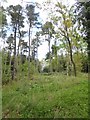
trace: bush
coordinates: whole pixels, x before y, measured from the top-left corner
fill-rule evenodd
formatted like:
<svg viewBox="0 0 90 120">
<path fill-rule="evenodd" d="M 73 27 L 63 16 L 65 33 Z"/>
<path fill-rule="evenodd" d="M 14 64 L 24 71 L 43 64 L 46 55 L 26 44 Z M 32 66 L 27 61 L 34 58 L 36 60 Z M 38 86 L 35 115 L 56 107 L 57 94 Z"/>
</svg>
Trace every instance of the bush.
<svg viewBox="0 0 90 120">
<path fill-rule="evenodd" d="M 47 65 L 45 68 L 44 66 L 43 72 L 49 73 L 49 67 Z"/>
</svg>

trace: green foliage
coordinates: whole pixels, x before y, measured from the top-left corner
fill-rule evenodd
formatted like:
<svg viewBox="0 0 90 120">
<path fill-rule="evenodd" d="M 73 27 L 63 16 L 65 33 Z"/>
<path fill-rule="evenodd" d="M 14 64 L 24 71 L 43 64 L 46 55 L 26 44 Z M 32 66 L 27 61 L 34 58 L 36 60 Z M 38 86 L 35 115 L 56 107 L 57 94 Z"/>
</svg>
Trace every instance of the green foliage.
<svg viewBox="0 0 90 120">
<path fill-rule="evenodd" d="M 47 21 L 42 27 L 42 29 L 43 35 L 47 34 L 51 37 L 50 38 L 54 35 L 52 34 L 55 34 L 54 27 L 52 23 L 53 22 L 49 22 Z M 49 40 L 48 39 L 48 41 L 49 41 Z"/>
<path fill-rule="evenodd" d="M 40 70 L 40 68 L 39 68 L 37 69 L 36 65 L 34 64 L 36 64 L 34 60 L 33 59 L 30 63 L 30 75 L 31 77 L 38 73 L 38 69 Z M 28 61 L 25 61 L 25 63 L 21 65 L 20 66 L 22 76 L 21 78 L 21 80 L 23 76 L 28 76 L 28 63 L 29 65 Z M 39 65 L 38 67 L 40 67 Z"/>
<path fill-rule="evenodd" d="M 7 30 L 6 31 L 7 24 L 6 11 L 4 8 L 4 7 L 1 6 L 0 9 L 0 36 L 4 39 L 5 39 Z"/>
<path fill-rule="evenodd" d="M 49 66 L 45 66 L 43 70 L 43 72 L 48 73 L 49 73 Z"/>
<path fill-rule="evenodd" d="M 73 55 L 74 59 L 74 60 L 76 64 L 76 68 L 78 72 L 81 71 L 82 67 L 82 54 L 84 53 L 76 53 Z"/>
<path fill-rule="evenodd" d="M 8 13 L 11 17 L 12 28 L 13 27 L 17 27 L 17 25 L 24 27 L 23 23 L 24 23 L 23 19 L 24 21 L 24 18 L 22 14 L 22 6 L 18 5 L 15 6 L 11 5 L 7 8 Z"/>
<path fill-rule="evenodd" d="M 88 63 L 88 56 L 87 55 L 83 55 L 81 63 L 82 63 L 82 67 L 81 71 L 85 73 L 88 73 L 88 66 L 89 68 Z"/>
<path fill-rule="evenodd" d="M 32 27 L 34 24 L 34 26 L 39 23 L 38 21 L 39 13 L 36 13 L 35 10 L 35 6 L 31 4 L 29 5 L 27 5 L 26 8 L 26 12 L 29 23 L 29 27 Z"/>
<path fill-rule="evenodd" d="M 66 65 L 67 67 L 66 63 L 66 59 L 65 56 L 61 55 L 57 56 L 57 58 L 52 59 L 52 71 L 55 72 L 65 72 L 66 70 Z"/>
<path fill-rule="evenodd" d="M 67 64 L 65 63 L 67 63 L 66 58 L 67 57 L 65 57 L 62 55 L 58 57 L 58 66 L 57 64 L 58 68 L 58 70 L 57 68 L 58 72 L 62 72 L 66 71 Z"/>
<path fill-rule="evenodd" d="M 3 50 L 2 52 L 3 56 L 2 57 L 2 84 L 7 84 L 10 80 L 11 82 L 11 68 L 9 62 L 8 53 L 5 53 Z"/>
<path fill-rule="evenodd" d="M 85 39 L 88 45 L 87 46 L 88 60 L 88 70 L 90 73 L 90 1 L 82 3 L 79 3 L 79 9 L 81 9 L 81 12 L 79 12 L 80 17 L 79 15 L 79 20 L 82 21 L 83 28 L 85 29 L 85 35 L 86 33 Z"/>
<path fill-rule="evenodd" d="M 12 78 L 11 77 L 12 71 L 13 71 L 11 66 L 13 65 L 10 64 L 10 58 L 11 60 L 13 64 L 13 57 L 12 55 L 11 59 L 8 53 L 7 52 L 3 52 L 2 63 L 2 83 L 3 85 L 8 83 L 11 82 L 12 82 Z M 22 57 L 17 57 L 16 60 L 16 66 L 15 67 L 17 68 L 16 73 L 15 80 L 20 80 L 24 77 L 22 76 L 27 77 L 28 75 L 28 64 L 29 64 L 27 59 L 26 61 L 26 56 L 24 55 L 20 56 Z M 38 70 L 37 68 L 35 64 L 35 61 L 32 60 L 30 63 L 30 75 L 32 79 L 32 75 L 33 76 L 38 73 L 38 71 L 40 72 L 41 71 L 41 67 L 39 62 L 38 65 Z"/>
<path fill-rule="evenodd" d="M 63 75 L 58 74 L 54 74 L 51 76 L 46 75 L 48 76 L 41 74 L 43 75 L 38 76 L 34 76 L 34 80 L 33 81 L 29 81 L 24 78 L 22 78 L 22 80 L 15 82 L 17 81 L 13 81 L 12 84 L 8 84 L 7 86 L 3 86 L 3 97 L 2 101 L 3 109 L 3 118 L 17 118 L 15 117 L 22 118 L 65 118 L 88 118 L 88 83 L 87 79 L 88 79 L 87 75 L 81 74 L 77 77 L 76 78 L 72 76 L 73 77 L 68 77 L 62 74 Z"/>
<path fill-rule="evenodd" d="M 57 69 L 58 66 L 57 65 L 57 59 L 52 59 L 52 70 L 53 72 L 57 72 L 58 67 Z M 59 67 L 60 67 L 60 66 L 59 65 Z"/>
<path fill-rule="evenodd" d="M 6 12 L 4 8 L 5 7 L 0 7 L 0 24 L 3 28 L 6 24 L 7 26 L 7 20 L 6 15 L 5 11 Z"/>
</svg>

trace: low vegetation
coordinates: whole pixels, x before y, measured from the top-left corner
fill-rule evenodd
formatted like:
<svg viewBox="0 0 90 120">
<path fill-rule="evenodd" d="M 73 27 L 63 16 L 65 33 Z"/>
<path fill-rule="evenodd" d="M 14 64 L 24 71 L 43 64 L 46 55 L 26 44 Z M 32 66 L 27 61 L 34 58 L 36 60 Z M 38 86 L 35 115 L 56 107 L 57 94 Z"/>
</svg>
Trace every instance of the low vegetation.
<svg viewBox="0 0 90 120">
<path fill-rule="evenodd" d="M 87 75 L 85 74 L 81 74 L 77 77 L 72 77 L 74 76 L 68 77 L 65 75 L 56 74 L 50 75 L 46 75 L 40 74 L 42 75 L 34 76 L 34 77 L 32 81 L 29 81 L 24 78 L 23 79 L 18 81 L 13 81 L 12 83 L 3 86 L 3 117 L 6 118 L 49 118 L 87 118 L 88 116 L 88 84 Z"/>
</svg>

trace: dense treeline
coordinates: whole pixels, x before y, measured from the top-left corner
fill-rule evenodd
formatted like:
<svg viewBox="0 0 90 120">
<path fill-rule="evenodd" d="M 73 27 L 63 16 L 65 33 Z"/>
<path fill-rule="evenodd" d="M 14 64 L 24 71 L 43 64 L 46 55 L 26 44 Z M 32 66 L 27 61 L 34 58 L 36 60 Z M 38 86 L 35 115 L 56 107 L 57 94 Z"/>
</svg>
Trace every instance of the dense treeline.
<svg viewBox="0 0 90 120">
<path fill-rule="evenodd" d="M 48 11 L 48 18 L 46 22 L 41 24 L 39 12 L 36 12 L 35 9 L 38 9 L 36 4 L 29 4 L 25 6 L 27 7 L 23 7 L 20 5 L 11 5 L 7 8 L 1 7 L 2 11 L 2 27 L 1 32 L 3 40 L 4 47 L 2 49 L 2 74 L 3 84 L 7 83 L 12 80 L 18 80 L 23 78 L 24 77 L 27 79 L 33 79 L 33 75 L 38 74 L 42 72 L 52 73 L 55 72 L 61 72 L 67 75 L 72 75 L 76 76 L 80 72 L 88 72 L 88 56 L 89 52 L 87 52 L 87 48 L 89 49 L 90 42 L 89 41 L 89 26 L 88 28 L 89 23 L 87 22 L 89 18 L 88 17 L 90 13 L 89 8 L 90 2 L 78 5 L 76 3 L 75 5 L 70 7 L 71 6 L 64 5 L 58 1 L 55 5 L 51 2 L 45 2 L 43 7 L 41 8 L 44 9 L 44 6 L 46 11 Z M 44 42 L 48 42 L 48 54 L 47 52 L 46 57 L 43 61 L 39 61 L 38 56 L 38 49 L 41 44 L 44 44 Z M 81 12 L 83 7 L 81 6 L 85 6 L 86 8 L 86 16 L 84 15 L 85 13 Z M 33 29 L 35 28 L 36 32 L 33 38 L 32 37 Z M 77 10 L 78 6 L 82 9 Z M 51 7 L 49 6 L 53 6 L 53 10 Z M 83 21 L 82 18 L 82 14 L 83 16 Z M 43 39 L 44 37 L 44 41 L 43 43 Z"/>
</svg>

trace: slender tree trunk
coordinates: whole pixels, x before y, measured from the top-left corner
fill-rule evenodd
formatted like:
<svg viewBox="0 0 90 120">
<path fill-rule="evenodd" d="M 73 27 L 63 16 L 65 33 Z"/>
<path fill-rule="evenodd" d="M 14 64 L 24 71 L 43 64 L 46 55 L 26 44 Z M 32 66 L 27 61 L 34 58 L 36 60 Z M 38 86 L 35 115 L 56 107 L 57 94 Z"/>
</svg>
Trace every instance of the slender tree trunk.
<svg viewBox="0 0 90 120">
<path fill-rule="evenodd" d="M 18 47 L 17 56 L 19 56 L 19 51 L 20 47 L 18 43 Z"/>
<path fill-rule="evenodd" d="M 57 53 L 56 40 L 55 41 L 54 46 L 55 44 L 54 49 L 55 61 L 56 65 L 55 72 L 58 72 L 58 60 Z"/>
<path fill-rule="evenodd" d="M 14 37 L 14 55 L 12 67 L 13 68 L 12 73 L 12 80 L 16 79 L 15 78 L 16 68 L 16 34 L 17 28 L 15 26 Z"/>
<path fill-rule="evenodd" d="M 21 56 L 19 52 L 20 52 L 20 46 L 21 34 L 19 27 L 18 25 L 19 36 L 19 40 L 17 53 L 17 71 L 18 75 L 17 73 L 18 79 L 20 79 L 22 75 L 22 71 L 21 66 L 22 65 L 21 60 Z M 21 65 L 20 66 L 20 64 L 21 64 Z"/>
<path fill-rule="evenodd" d="M 52 65 L 51 61 L 51 57 L 50 48 L 50 38 L 48 43 L 49 45 L 49 66 L 50 74 L 52 72 L 52 68 L 51 63 Z"/>
<path fill-rule="evenodd" d="M 4 69 L 3 73 L 5 76 L 6 72 L 5 74 L 6 70 L 6 64 L 7 60 L 5 59 L 8 58 L 4 56 Z M 5 52 L 5 51 L 4 50 L 4 52 Z M 5 56 L 5 53 L 4 54 Z"/>
<path fill-rule="evenodd" d="M 30 79 L 30 25 L 29 27 L 29 58 L 28 71 L 28 79 Z"/>
<path fill-rule="evenodd" d="M 76 66 L 73 59 L 72 52 L 71 42 L 70 41 L 68 37 L 67 41 L 68 40 L 70 51 L 70 58 L 73 65 L 74 73 L 75 77 L 76 75 Z"/>
<path fill-rule="evenodd" d="M 12 60 L 11 55 L 12 51 L 11 50 L 11 44 L 10 47 L 10 60 L 9 64 L 10 74 L 10 78 L 12 74 L 10 73 L 12 73 L 11 68 L 11 58 Z"/>
<path fill-rule="evenodd" d="M 39 72 L 38 69 L 39 65 L 38 56 L 38 41 L 37 43 L 37 62 L 36 60 L 37 68 L 37 72 Z"/>
<path fill-rule="evenodd" d="M 88 49 L 88 67 L 89 79 L 90 77 L 90 39 L 89 37 L 87 49 Z M 89 35 L 88 34 L 88 36 L 89 36 Z"/>
<path fill-rule="evenodd" d="M 71 42 L 70 42 L 68 33 L 67 26 L 65 26 L 65 29 L 67 33 L 66 37 L 67 36 L 66 38 L 68 42 L 69 46 L 70 54 L 70 59 L 72 63 L 74 72 L 74 76 L 78 75 L 76 73 L 76 66 L 73 59 L 72 50 Z M 65 22 L 65 17 L 64 20 Z"/>
<path fill-rule="evenodd" d="M 57 74 L 58 70 L 58 62 L 57 53 L 56 46 L 55 49 L 55 65 L 56 63 L 55 71 Z"/>
<path fill-rule="evenodd" d="M 65 24 L 65 29 L 67 33 L 67 35 L 65 35 L 66 38 L 68 42 L 70 51 L 70 59 L 73 65 L 74 74 L 76 77 L 76 66 L 73 59 L 72 52 L 71 42 L 70 42 L 68 33 L 67 26 Z M 66 19 L 63 15 L 63 17 L 65 23 Z"/>
<path fill-rule="evenodd" d="M 51 60 L 50 52 L 50 39 L 48 43 L 49 45 L 49 71 L 51 71 L 51 66 L 50 68 L 51 62 L 50 58 Z"/>
<path fill-rule="evenodd" d="M 67 53 L 66 57 L 67 61 L 67 75 L 70 76 L 71 76 L 72 68 L 72 64 L 70 56 L 70 47 L 67 48 Z"/>
<path fill-rule="evenodd" d="M 56 70 L 58 73 L 58 57 L 56 52 Z"/>
<path fill-rule="evenodd" d="M 11 54 L 12 52 L 11 47 L 11 43 L 10 46 L 10 67 L 11 65 Z"/>
</svg>

